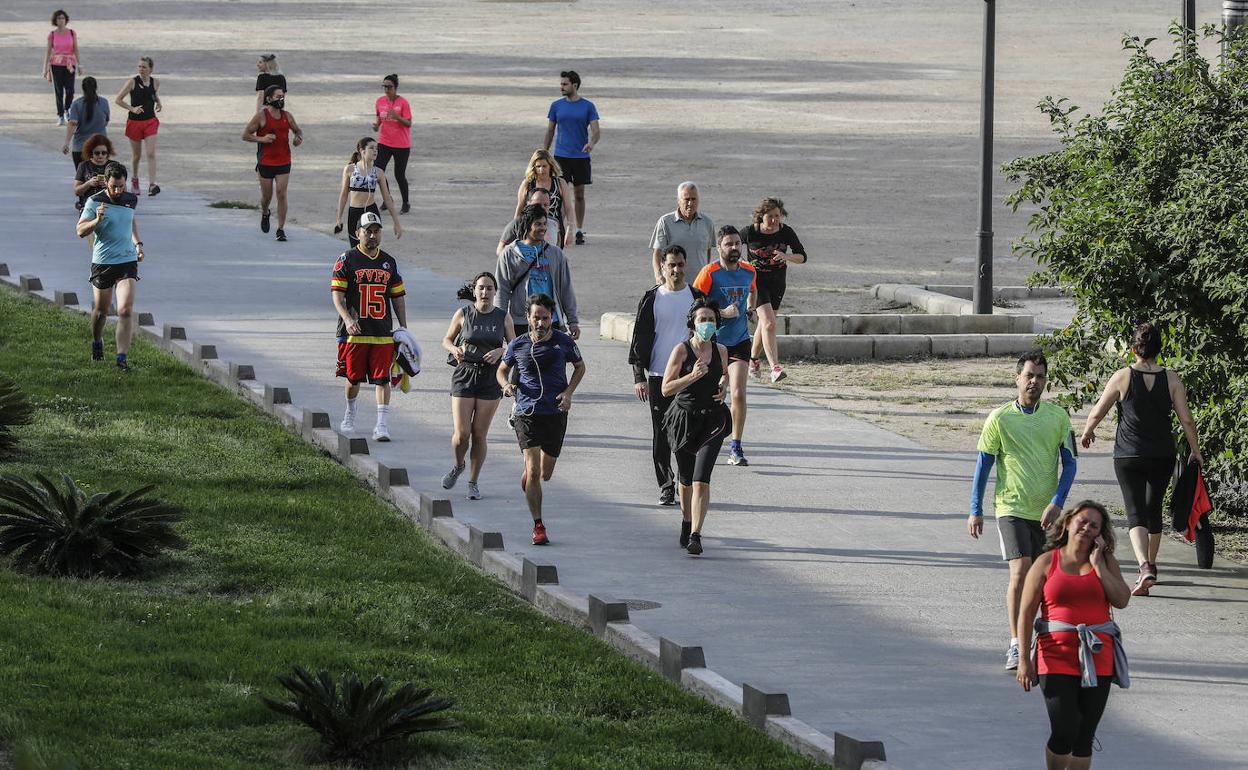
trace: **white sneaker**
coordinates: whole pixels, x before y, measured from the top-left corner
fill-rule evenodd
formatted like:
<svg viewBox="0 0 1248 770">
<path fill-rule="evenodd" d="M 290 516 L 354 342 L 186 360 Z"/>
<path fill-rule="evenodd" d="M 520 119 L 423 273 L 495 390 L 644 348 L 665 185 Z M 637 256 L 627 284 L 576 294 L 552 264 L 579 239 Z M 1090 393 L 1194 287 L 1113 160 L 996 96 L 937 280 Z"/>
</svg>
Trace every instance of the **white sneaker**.
<svg viewBox="0 0 1248 770">
<path fill-rule="evenodd" d="M 472 500 L 479 500 L 483 498 L 477 482 L 468 481 L 468 488 L 467 499 Z"/>
<path fill-rule="evenodd" d="M 389 442 L 391 438 L 387 425 L 378 423 L 375 427 L 372 434 L 373 439 L 380 442 Z"/>
<path fill-rule="evenodd" d="M 355 431 L 354 415 L 347 413 L 343 418 L 340 424 L 339 430 L 344 433 L 351 433 Z"/>
<path fill-rule="evenodd" d="M 459 477 L 466 468 L 466 464 L 462 463 L 453 468 L 442 477 L 441 484 L 444 489 L 450 489 L 454 487 Z"/>
<path fill-rule="evenodd" d="M 58 126 L 66 126 L 67 122 L 66 118 L 62 115 L 58 117 Z"/>
<path fill-rule="evenodd" d="M 1020 651 L 1018 643 L 1013 642 L 1007 651 L 1006 658 L 1005 669 L 1009 671 L 1017 670 L 1019 665 Z"/>
<path fill-rule="evenodd" d="M 774 365 L 771 370 L 770 379 L 772 383 L 776 383 L 783 379 L 787 376 L 783 369 L 780 365 Z"/>
</svg>

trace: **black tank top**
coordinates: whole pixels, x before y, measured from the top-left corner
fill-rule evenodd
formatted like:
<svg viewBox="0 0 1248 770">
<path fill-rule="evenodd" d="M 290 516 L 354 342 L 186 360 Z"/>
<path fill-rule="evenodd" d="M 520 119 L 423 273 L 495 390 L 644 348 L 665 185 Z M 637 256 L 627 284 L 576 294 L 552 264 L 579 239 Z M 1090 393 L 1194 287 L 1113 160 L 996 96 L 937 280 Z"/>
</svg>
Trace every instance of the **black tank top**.
<svg viewBox="0 0 1248 770">
<path fill-rule="evenodd" d="M 1145 374 L 1131 366 L 1128 389 L 1124 397 L 1117 405 L 1118 422 L 1115 439 L 1114 458 L 1174 458 L 1176 453 L 1171 421 L 1172 401 L 1168 387 L 1168 376 L 1165 369 L 1152 373 L 1154 380 L 1151 390 L 1145 385 Z"/>
<path fill-rule="evenodd" d="M 503 346 L 507 309 L 496 307 L 484 314 L 477 310 L 475 305 L 470 304 L 464 307 L 463 323 L 459 337 L 461 343 L 465 348 L 464 362 L 483 363 L 484 354 L 492 350 Z"/>
<path fill-rule="evenodd" d="M 528 181 L 528 191 L 525 198 L 536 189 L 540 189 L 548 193 L 551 202 L 548 210 L 549 216 L 557 220 L 562 228 L 564 221 L 562 207 L 563 203 L 561 195 L 561 187 L 558 178 L 552 178 L 552 188 L 540 187 L 535 180 Z"/>
<path fill-rule="evenodd" d="M 702 410 L 714 408 L 720 405 L 714 398 L 718 391 L 720 381 L 723 375 L 723 365 L 717 344 L 713 344 L 707 373 L 678 394 L 675 401 L 681 408 L 691 410 Z M 685 348 L 685 359 L 681 366 L 679 376 L 683 377 L 693 371 L 697 358 L 690 341 L 686 340 L 682 344 Z"/>
<path fill-rule="evenodd" d="M 130 104 L 141 109 L 139 113 L 132 112 L 128 113 L 128 120 L 146 120 L 156 117 L 154 109 L 156 94 L 155 79 L 150 77 L 147 85 L 143 84 L 140 77 L 136 75 L 133 79 L 134 83 L 130 93 Z"/>
</svg>

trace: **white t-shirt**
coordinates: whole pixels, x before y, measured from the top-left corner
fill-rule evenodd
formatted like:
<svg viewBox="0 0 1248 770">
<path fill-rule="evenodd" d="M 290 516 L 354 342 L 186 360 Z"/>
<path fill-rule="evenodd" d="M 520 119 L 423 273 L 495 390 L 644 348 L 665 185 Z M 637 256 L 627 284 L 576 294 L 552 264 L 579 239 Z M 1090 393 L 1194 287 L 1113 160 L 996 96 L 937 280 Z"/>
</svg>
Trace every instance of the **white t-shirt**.
<svg viewBox="0 0 1248 770">
<path fill-rule="evenodd" d="M 687 317 L 693 298 L 690 288 L 687 284 L 683 289 L 674 292 L 661 285 L 657 290 L 653 308 L 655 320 L 655 338 L 650 359 L 648 372 L 649 376 L 662 376 L 673 349 L 689 336 Z"/>
</svg>

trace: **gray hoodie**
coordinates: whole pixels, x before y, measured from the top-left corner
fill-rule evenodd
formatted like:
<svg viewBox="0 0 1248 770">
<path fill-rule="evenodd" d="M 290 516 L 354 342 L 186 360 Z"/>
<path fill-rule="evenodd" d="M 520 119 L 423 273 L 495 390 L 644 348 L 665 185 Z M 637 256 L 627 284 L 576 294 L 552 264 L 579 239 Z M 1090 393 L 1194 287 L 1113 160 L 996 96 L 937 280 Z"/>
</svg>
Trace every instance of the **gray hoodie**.
<svg viewBox="0 0 1248 770">
<path fill-rule="evenodd" d="M 497 306 L 507 308 L 514 323 L 527 325 L 527 284 L 529 275 L 524 273 L 529 262 L 521 253 L 517 243 L 513 242 L 508 245 L 499 256 L 495 272 L 498 282 Z M 561 248 L 546 243 L 543 255 L 548 261 L 555 295 L 554 299 L 561 322 L 569 326 L 579 324 L 576 299 L 568 264 Z"/>
</svg>

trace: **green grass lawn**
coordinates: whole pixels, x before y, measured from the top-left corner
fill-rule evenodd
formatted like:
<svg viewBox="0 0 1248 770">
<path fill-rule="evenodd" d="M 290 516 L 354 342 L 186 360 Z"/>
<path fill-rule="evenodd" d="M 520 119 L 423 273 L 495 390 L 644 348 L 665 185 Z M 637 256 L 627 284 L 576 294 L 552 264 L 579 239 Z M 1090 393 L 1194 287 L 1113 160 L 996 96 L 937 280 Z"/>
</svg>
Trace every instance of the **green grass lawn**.
<svg viewBox="0 0 1248 770">
<path fill-rule="evenodd" d="M 137 367 L 128 375 L 89 360 L 87 320 L 0 289 L 0 369 L 21 384 L 38 408 L 35 424 L 17 429 L 22 451 L 3 471 L 69 473 L 89 493 L 156 483 L 158 495 L 186 509 L 186 520 L 177 527 L 191 547 L 161 562 L 143 581 L 59 580 L 19 575 L 0 564 L 0 754 L 31 756 L 35 767 L 58 767 L 53 758 L 68 758 L 82 768 L 292 768 L 306 766 L 317 743 L 310 731 L 263 708 L 256 694 L 284 695 L 273 676 L 296 664 L 421 681 L 459 702 L 454 714 L 465 727 L 419 740 L 432 754 L 410 766 L 445 768 L 798 768 L 815 766 L 726 713 L 683 691 L 591 637 L 540 615 L 496 583 L 431 541 L 340 466 L 280 428 L 277 423 L 146 343 L 138 342 L 130 355 Z"/>
</svg>

